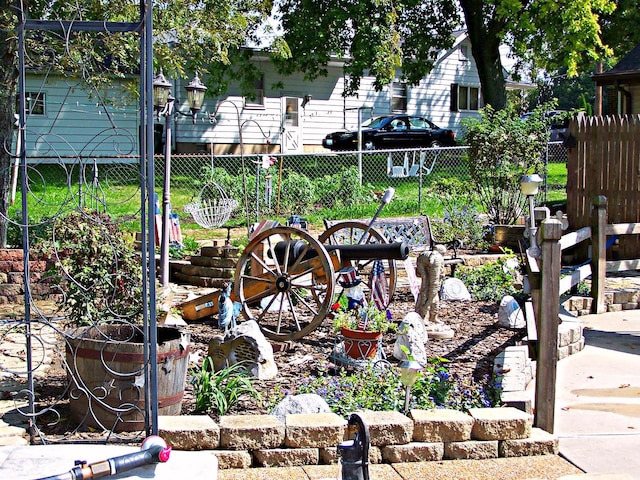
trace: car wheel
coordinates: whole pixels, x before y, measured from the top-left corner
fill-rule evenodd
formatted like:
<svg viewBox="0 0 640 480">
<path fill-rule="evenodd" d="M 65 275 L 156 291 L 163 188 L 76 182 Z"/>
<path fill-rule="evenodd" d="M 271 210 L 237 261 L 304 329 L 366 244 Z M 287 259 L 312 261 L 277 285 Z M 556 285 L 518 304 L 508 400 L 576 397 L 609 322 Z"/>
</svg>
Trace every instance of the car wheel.
<svg viewBox="0 0 640 480">
<path fill-rule="evenodd" d="M 442 144 L 442 143 L 436 140 L 432 141 L 430 144 L 431 149 L 432 148 L 436 148 L 444 146 Z"/>
</svg>

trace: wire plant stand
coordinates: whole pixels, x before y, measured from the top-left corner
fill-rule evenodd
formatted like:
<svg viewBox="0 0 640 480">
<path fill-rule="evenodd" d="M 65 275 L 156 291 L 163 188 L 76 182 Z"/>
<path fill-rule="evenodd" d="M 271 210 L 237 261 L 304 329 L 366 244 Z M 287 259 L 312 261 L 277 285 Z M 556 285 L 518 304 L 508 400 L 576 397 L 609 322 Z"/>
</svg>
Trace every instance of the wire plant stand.
<svg viewBox="0 0 640 480">
<path fill-rule="evenodd" d="M 200 191 L 197 200 L 184 206 L 184 211 L 192 216 L 198 225 L 206 229 L 218 228 L 228 221 L 233 211 L 238 207 L 239 203 L 234 198 L 229 198 L 222 188 L 216 182 L 207 182 Z"/>
</svg>

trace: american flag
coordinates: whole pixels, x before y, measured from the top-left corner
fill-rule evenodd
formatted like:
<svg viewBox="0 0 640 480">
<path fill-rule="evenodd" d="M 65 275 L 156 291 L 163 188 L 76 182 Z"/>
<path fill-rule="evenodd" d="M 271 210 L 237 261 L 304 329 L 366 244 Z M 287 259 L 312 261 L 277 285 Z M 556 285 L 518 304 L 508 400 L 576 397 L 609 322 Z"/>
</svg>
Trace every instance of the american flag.
<svg viewBox="0 0 640 480">
<path fill-rule="evenodd" d="M 380 310 L 385 310 L 389 302 L 388 295 L 388 287 L 385 274 L 385 270 L 383 262 L 377 259 L 373 264 L 370 280 L 371 298 L 375 305 Z"/>
</svg>

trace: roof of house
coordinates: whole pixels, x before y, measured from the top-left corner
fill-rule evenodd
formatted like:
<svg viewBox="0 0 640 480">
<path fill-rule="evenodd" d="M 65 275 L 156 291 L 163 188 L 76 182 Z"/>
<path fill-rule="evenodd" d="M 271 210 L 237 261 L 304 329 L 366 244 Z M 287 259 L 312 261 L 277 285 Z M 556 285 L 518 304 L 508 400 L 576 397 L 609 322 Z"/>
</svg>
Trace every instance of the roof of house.
<svg viewBox="0 0 640 480">
<path fill-rule="evenodd" d="M 628 53 L 611 69 L 606 72 L 593 75 L 592 78 L 596 83 L 598 85 L 609 85 L 617 82 L 622 83 L 640 83 L 640 44 L 638 44 Z"/>
</svg>

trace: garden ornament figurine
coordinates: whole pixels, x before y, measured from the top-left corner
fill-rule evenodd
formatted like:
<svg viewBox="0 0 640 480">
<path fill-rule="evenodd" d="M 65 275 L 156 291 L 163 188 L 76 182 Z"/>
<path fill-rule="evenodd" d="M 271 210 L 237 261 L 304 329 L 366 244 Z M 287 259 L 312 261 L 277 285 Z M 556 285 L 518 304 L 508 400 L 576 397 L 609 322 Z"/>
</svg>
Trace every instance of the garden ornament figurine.
<svg viewBox="0 0 640 480">
<path fill-rule="evenodd" d="M 350 310 L 356 309 L 360 307 L 365 307 L 365 296 L 361 284 L 361 279 L 358 275 L 357 271 L 353 266 L 343 268 L 338 272 L 339 276 L 339 284 L 343 287 L 345 296 L 347 297 L 348 303 L 347 309 Z"/>
<path fill-rule="evenodd" d="M 231 328 L 235 328 L 236 324 L 235 318 L 236 319 L 240 312 L 239 308 L 240 304 L 231 300 L 232 282 L 228 282 L 224 286 L 220 293 L 218 301 L 218 327 L 225 330 L 225 332 L 229 331 Z"/>
<path fill-rule="evenodd" d="M 421 278 L 421 286 L 415 308 L 415 311 L 422 316 L 425 324 L 425 328 L 428 338 L 435 339 L 452 338 L 454 334 L 453 330 L 441 322 L 437 320 L 437 313 L 439 301 L 439 296 L 440 284 L 444 274 L 444 259 L 443 255 L 446 251 L 445 247 L 441 245 L 437 245 L 434 250 L 420 254 L 417 260 L 416 274 Z"/>
</svg>

